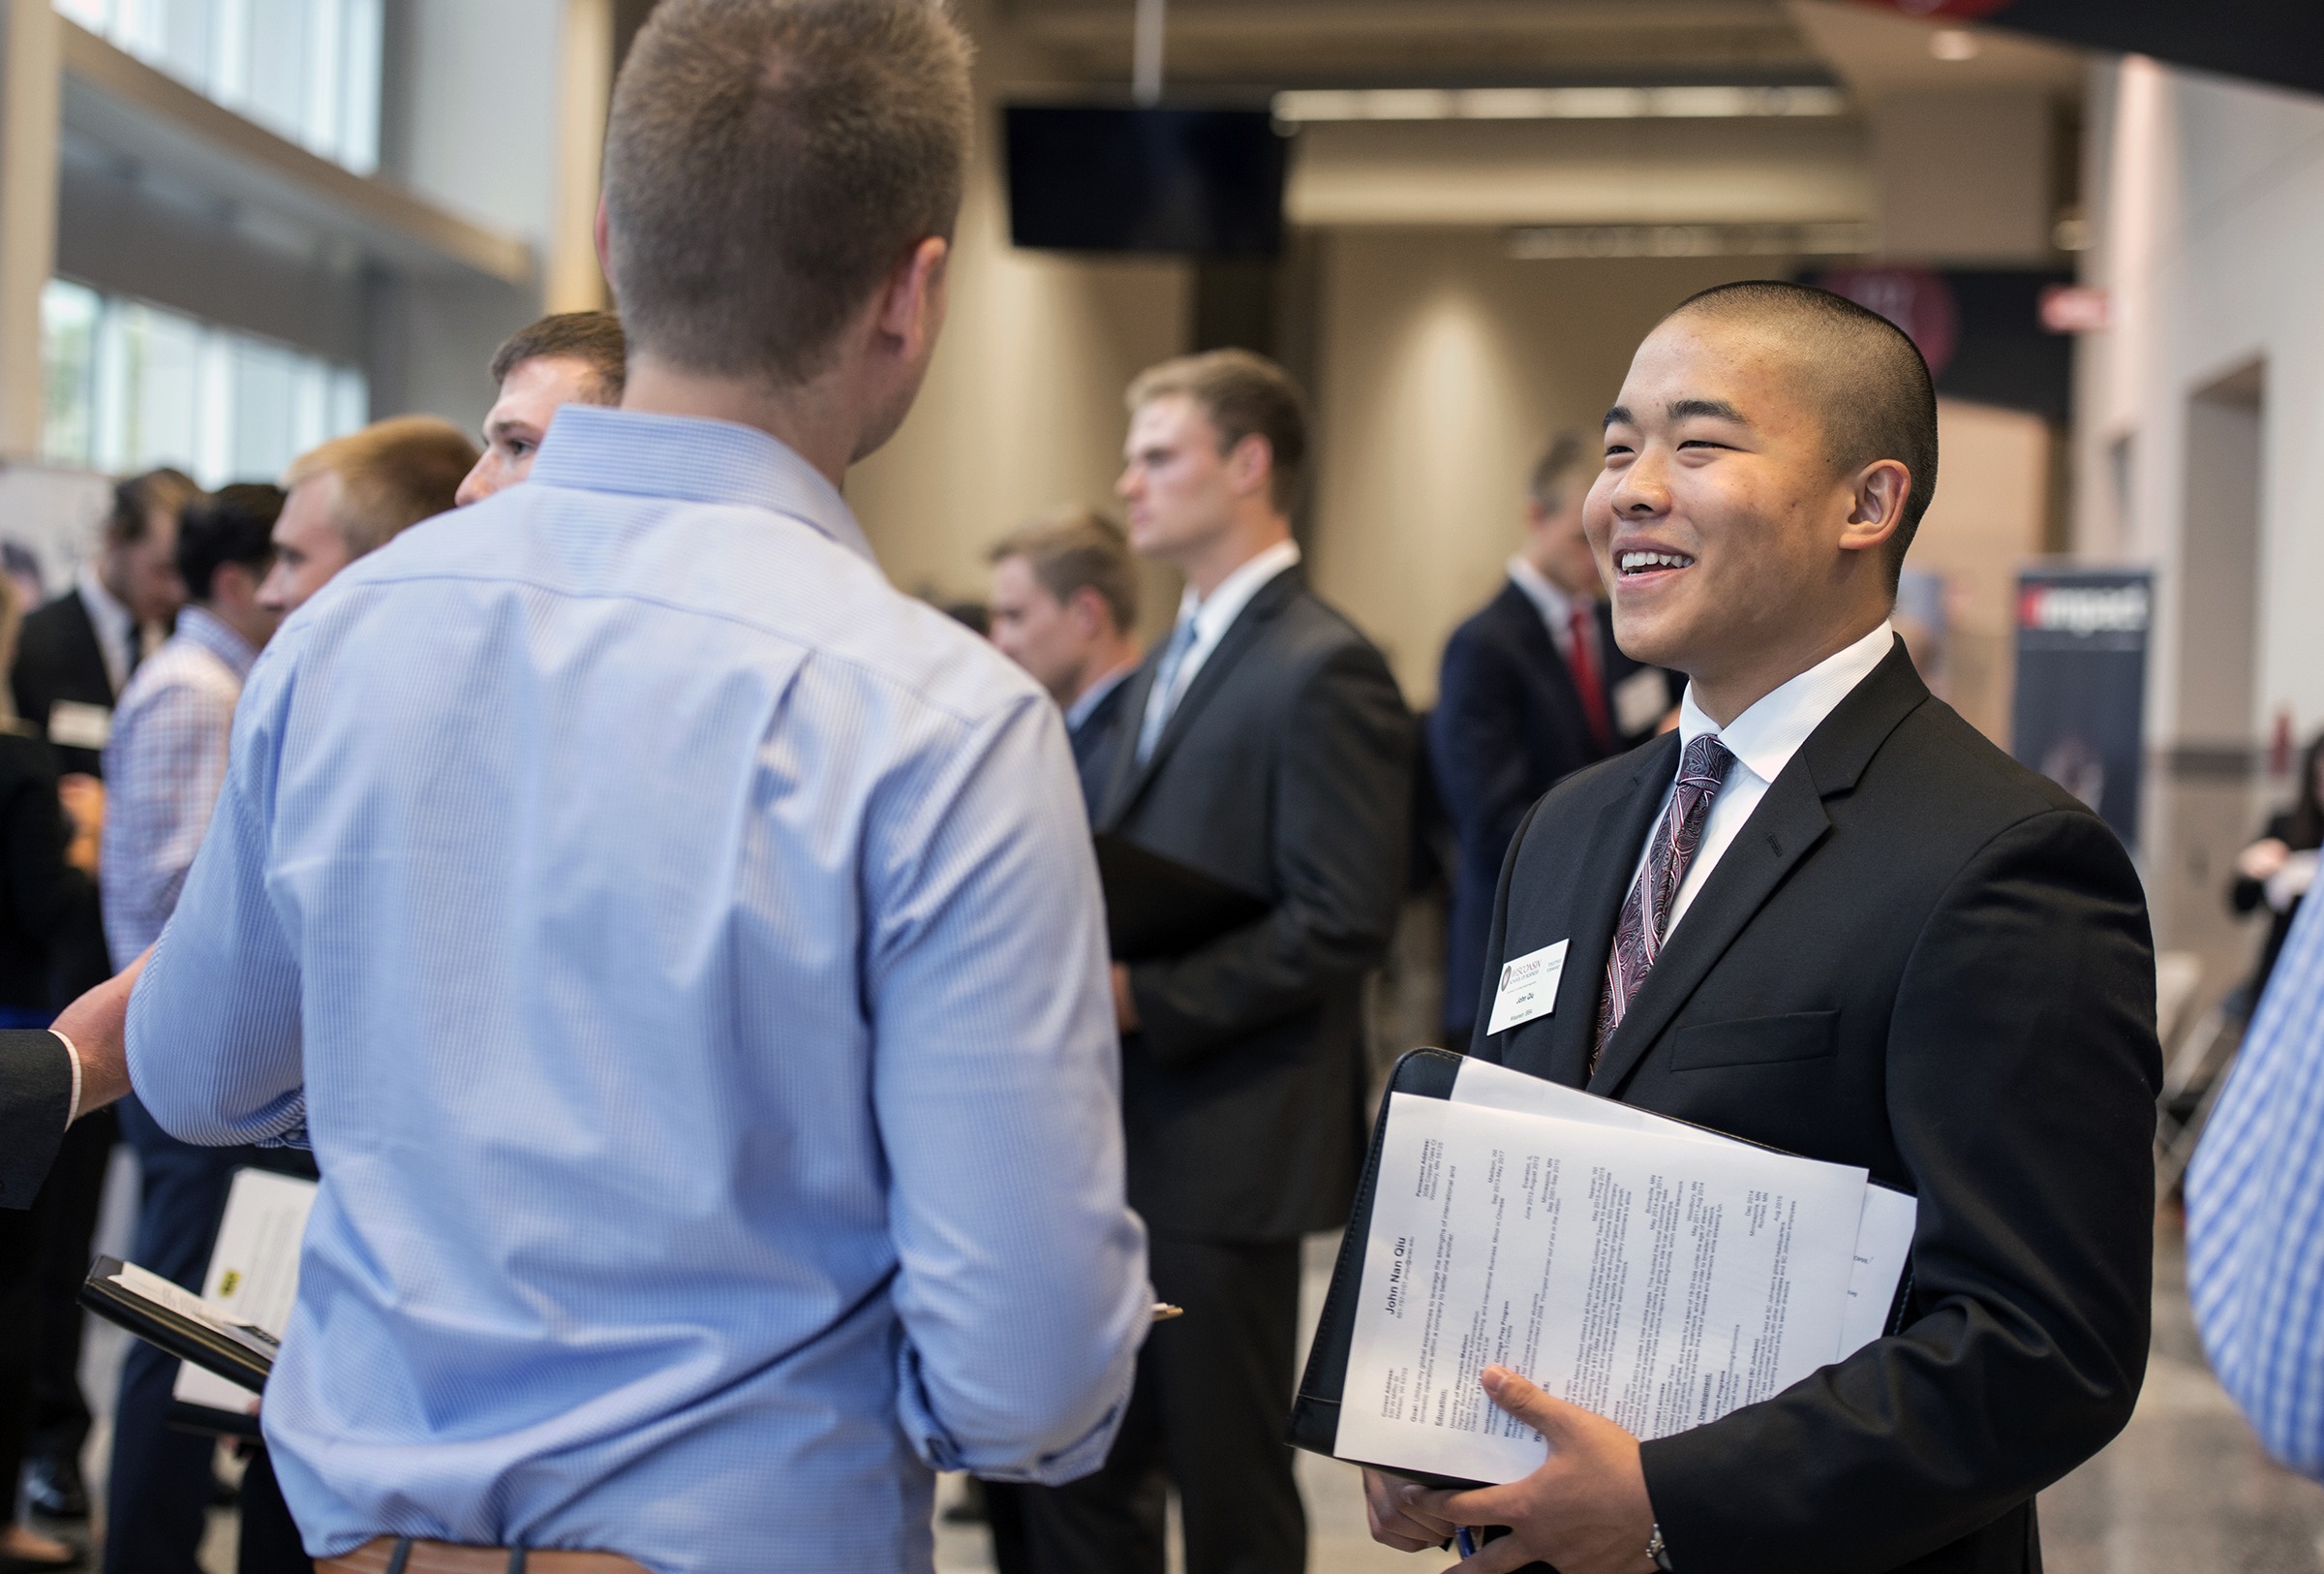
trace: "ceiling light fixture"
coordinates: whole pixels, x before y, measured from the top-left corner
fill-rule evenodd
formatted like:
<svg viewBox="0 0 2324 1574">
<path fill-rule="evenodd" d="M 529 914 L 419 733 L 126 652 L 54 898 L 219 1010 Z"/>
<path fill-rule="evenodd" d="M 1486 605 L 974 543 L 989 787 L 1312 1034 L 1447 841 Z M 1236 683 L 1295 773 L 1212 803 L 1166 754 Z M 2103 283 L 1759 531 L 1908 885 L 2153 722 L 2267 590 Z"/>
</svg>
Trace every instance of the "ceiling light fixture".
<svg viewBox="0 0 2324 1574">
<path fill-rule="evenodd" d="M 1951 28 L 1935 31 L 1930 37 L 1929 46 L 1931 54 L 1938 60 L 1948 62 L 1962 62 L 1975 59 L 1981 52 L 1981 44 L 1974 34 L 1965 29 Z"/>
<path fill-rule="evenodd" d="M 1680 119 L 1839 116 L 1850 111 L 1849 100 L 1840 88 L 1816 85 L 1787 86 L 1702 85 L 1698 86 L 1608 86 L 1528 88 L 1289 90 L 1275 94 L 1272 110 L 1278 119 L 1291 124 L 1365 121 Z"/>
<path fill-rule="evenodd" d="M 1871 225 L 1853 220 L 1786 224 L 1547 225 L 1516 227 L 1506 233 L 1508 256 L 1520 261 L 1741 256 L 1866 255 L 1876 248 L 1876 238 Z"/>
</svg>

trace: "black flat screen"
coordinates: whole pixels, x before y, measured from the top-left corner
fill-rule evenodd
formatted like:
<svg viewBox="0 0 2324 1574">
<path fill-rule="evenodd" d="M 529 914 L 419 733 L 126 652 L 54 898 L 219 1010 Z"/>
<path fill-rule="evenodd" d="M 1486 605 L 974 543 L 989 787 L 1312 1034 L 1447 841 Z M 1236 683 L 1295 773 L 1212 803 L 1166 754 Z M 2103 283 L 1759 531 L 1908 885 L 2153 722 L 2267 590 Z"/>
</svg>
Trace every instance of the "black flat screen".
<svg viewBox="0 0 2324 1574">
<path fill-rule="evenodd" d="M 1286 143 L 1267 110 L 1019 106 L 1005 108 L 1012 240 L 1024 248 L 1217 256 L 1273 256 L 1281 249 Z"/>
</svg>

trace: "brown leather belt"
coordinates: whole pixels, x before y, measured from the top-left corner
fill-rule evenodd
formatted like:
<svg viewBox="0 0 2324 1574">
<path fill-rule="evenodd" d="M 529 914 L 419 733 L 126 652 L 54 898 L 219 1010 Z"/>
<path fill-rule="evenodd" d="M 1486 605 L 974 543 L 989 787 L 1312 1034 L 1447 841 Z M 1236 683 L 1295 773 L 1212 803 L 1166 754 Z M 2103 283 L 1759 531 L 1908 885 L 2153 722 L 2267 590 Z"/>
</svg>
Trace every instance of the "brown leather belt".
<svg viewBox="0 0 2324 1574">
<path fill-rule="evenodd" d="M 403 1541 L 382 1536 L 339 1557 L 315 1561 L 318 1574 L 652 1574 L 642 1565 L 625 1557 L 605 1553 L 474 1547 L 421 1540 Z"/>
</svg>

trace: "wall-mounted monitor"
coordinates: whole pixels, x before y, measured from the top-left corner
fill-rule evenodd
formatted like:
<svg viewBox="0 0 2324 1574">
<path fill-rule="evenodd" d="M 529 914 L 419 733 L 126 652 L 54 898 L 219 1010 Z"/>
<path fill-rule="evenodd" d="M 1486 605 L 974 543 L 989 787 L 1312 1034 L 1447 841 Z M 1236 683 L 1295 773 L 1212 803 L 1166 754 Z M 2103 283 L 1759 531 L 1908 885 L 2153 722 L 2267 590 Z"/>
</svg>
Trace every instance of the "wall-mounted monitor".
<svg viewBox="0 0 2324 1574">
<path fill-rule="evenodd" d="M 1023 248 L 1225 257 L 1269 257 L 1281 250 L 1287 140 L 1267 109 L 1014 105 L 1004 109 L 1012 239 Z"/>
</svg>

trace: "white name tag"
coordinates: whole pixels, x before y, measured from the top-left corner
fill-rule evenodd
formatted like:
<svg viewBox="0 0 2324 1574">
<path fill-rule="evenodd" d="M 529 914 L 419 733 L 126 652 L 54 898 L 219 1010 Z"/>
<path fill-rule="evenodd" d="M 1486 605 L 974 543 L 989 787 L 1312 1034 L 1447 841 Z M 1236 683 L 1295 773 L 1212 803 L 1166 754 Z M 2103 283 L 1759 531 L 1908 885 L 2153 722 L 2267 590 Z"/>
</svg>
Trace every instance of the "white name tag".
<svg viewBox="0 0 2324 1574">
<path fill-rule="evenodd" d="M 57 700 L 52 705 L 47 724 L 48 740 L 55 746 L 102 752 L 109 738 L 111 710 L 107 707 L 67 700 Z"/>
<path fill-rule="evenodd" d="M 1659 669 L 1640 670 L 1614 687 L 1612 694 L 1617 732 L 1626 736 L 1650 730 L 1667 713 L 1669 706 L 1667 679 Z"/>
<path fill-rule="evenodd" d="M 1570 941 L 1561 941 L 1506 964 L 1501 972 L 1487 1033 L 1494 1034 L 1551 1013 Z"/>
</svg>

